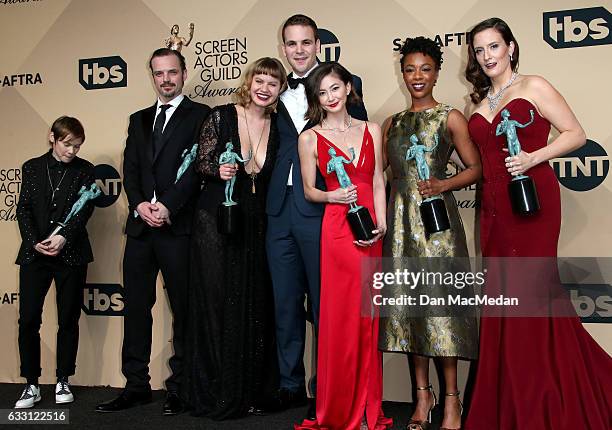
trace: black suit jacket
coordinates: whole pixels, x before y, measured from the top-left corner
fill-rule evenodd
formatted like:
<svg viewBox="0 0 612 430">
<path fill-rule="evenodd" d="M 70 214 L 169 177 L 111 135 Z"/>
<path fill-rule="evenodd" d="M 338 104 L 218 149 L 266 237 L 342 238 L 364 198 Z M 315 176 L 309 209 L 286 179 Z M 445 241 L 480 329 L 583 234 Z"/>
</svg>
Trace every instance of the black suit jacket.
<svg viewBox="0 0 612 430">
<path fill-rule="evenodd" d="M 278 152 L 274 169 L 270 183 L 267 198 L 266 211 L 268 215 L 275 216 L 279 214 L 285 197 L 287 180 L 291 165 L 293 165 L 292 176 L 292 182 L 294 189 L 294 201 L 300 213 L 305 216 L 322 216 L 325 204 L 309 202 L 305 199 L 298 152 L 298 140 L 299 134 L 284 104 L 279 99 L 278 106 L 278 115 L 277 126 L 280 140 Z M 347 109 L 349 114 L 357 119 L 367 121 L 367 111 L 362 101 L 356 104 L 348 104 Z M 362 98 L 362 80 L 353 74 L 353 86 L 357 94 Z M 317 170 L 316 187 L 323 190 L 325 189 L 324 179 Z M 317 124 L 310 122 L 304 127 L 305 131 Z"/>
<path fill-rule="evenodd" d="M 15 264 L 24 265 L 30 263 L 38 256 L 42 255 L 33 248 L 35 244 L 47 238 L 55 226 L 49 223 L 48 209 L 48 202 L 44 191 L 47 186 L 47 161 L 49 156 L 48 152 L 43 155 L 29 160 L 22 166 L 22 183 L 17 210 L 17 219 L 22 239 L 22 243 Z M 77 214 L 73 216 L 59 234 L 66 238 L 66 243 L 56 258 L 71 266 L 86 264 L 94 260 L 86 228 L 86 224 L 94 209 L 93 203 L 89 200 Z M 89 161 L 76 157 L 66 165 L 66 172 L 61 184 L 62 188 L 67 186 L 66 192 L 60 192 L 66 197 L 57 199 L 57 213 L 61 214 L 60 221 L 64 220 L 79 197 L 78 193 L 83 185 L 89 188 L 94 181 L 93 166 Z"/>
<path fill-rule="evenodd" d="M 170 229 L 175 235 L 185 235 L 190 233 L 191 229 L 195 193 L 199 190 L 199 179 L 192 165 L 175 184 L 176 174 L 182 162 L 181 155 L 185 149 L 190 150 L 197 143 L 200 126 L 210 110 L 209 106 L 191 101 L 185 96 L 164 128 L 161 147 L 156 157 L 152 153 L 152 134 L 157 104 L 130 115 L 128 135 L 124 152 L 123 181 L 129 204 L 129 212 L 125 230 L 128 235 L 137 237 L 150 227 L 139 217 L 135 217 L 134 212 L 139 203 L 152 200 L 154 191 L 158 200 L 169 209 L 171 222 Z"/>
</svg>

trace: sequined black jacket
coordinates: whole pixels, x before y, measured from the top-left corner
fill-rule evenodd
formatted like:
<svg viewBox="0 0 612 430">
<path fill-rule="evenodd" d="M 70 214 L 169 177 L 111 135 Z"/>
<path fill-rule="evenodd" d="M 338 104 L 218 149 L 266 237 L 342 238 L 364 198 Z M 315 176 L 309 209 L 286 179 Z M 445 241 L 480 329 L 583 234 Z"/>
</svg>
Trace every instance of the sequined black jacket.
<svg viewBox="0 0 612 430">
<path fill-rule="evenodd" d="M 33 248 L 35 244 L 47 238 L 55 226 L 49 222 L 48 211 L 49 200 L 45 192 L 48 180 L 47 171 L 47 164 L 48 152 L 43 155 L 29 160 L 22 165 L 22 184 L 16 213 L 22 241 L 15 264 L 24 265 L 30 263 L 40 254 Z M 56 258 L 71 266 L 86 264 L 93 261 L 93 255 L 86 228 L 86 224 L 94 209 L 94 204 L 90 200 L 68 223 L 59 233 L 66 238 L 66 243 Z M 60 219 L 64 220 L 79 197 L 78 193 L 82 186 L 89 187 L 94 181 L 93 166 L 90 162 L 76 156 L 67 166 L 66 176 L 62 182 L 62 197 L 56 199 L 58 213 L 62 214 Z"/>
</svg>

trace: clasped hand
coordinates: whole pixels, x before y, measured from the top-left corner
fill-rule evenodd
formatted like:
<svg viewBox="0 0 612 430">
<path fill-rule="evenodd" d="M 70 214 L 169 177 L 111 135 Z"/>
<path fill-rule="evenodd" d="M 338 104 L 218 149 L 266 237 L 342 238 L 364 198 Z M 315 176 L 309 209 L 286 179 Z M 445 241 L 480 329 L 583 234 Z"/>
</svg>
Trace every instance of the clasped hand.
<svg viewBox="0 0 612 430">
<path fill-rule="evenodd" d="M 65 237 L 59 235 L 55 235 L 51 237 L 34 245 L 34 249 L 38 252 L 44 255 L 51 256 L 57 256 L 64 246 L 66 242 Z"/>
<path fill-rule="evenodd" d="M 136 210 L 141 218 L 150 226 L 155 228 L 160 227 L 166 224 L 170 225 L 171 223 L 169 218 L 170 214 L 168 209 L 159 201 L 155 203 L 145 202 L 140 203 L 137 207 Z"/>
</svg>

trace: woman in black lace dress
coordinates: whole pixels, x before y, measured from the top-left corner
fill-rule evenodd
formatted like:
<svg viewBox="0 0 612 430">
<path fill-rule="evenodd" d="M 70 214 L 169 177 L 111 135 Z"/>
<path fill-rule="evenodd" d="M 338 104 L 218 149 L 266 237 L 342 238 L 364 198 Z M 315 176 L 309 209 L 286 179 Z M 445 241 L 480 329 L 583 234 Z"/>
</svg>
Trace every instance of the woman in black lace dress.
<svg viewBox="0 0 612 430">
<path fill-rule="evenodd" d="M 265 249 L 266 218 L 265 207 L 267 189 L 276 154 L 278 143 L 274 111 L 279 94 L 287 86 L 283 65 L 277 59 L 263 58 L 256 61 L 247 69 L 237 95 L 237 103 L 215 107 L 202 126 L 195 169 L 202 175 L 204 185 L 200 195 L 192 236 L 192 268 L 189 303 L 190 320 L 187 337 L 186 397 L 195 414 L 221 420 L 259 411 L 258 406 L 277 391 L 278 373 L 274 336 L 273 299 Z M 236 177 L 233 194 L 240 212 L 240 230 L 234 235 L 219 234 L 217 230 L 217 208 L 225 199 L 225 180 Z M 245 160 L 252 156 L 246 163 L 219 165 L 219 155 L 226 150 L 226 142 L 232 142 L 234 152 Z"/>
</svg>

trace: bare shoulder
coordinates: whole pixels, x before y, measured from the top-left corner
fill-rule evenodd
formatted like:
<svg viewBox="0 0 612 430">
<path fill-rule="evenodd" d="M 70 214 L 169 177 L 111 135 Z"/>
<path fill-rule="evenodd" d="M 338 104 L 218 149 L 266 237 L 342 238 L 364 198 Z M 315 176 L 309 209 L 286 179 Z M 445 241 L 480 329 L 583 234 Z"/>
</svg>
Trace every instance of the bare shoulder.
<svg viewBox="0 0 612 430">
<path fill-rule="evenodd" d="M 540 90 L 553 89 L 553 86 L 546 79 L 541 76 L 537 75 L 523 75 L 522 83 L 525 88 L 529 90 Z"/>
<path fill-rule="evenodd" d="M 448 118 L 448 122 L 451 123 L 466 123 L 467 121 L 465 117 L 462 112 L 455 108 L 451 108 L 453 109 L 449 112 Z"/>
<path fill-rule="evenodd" d="M 315 143 L 316 141 L 316 135 L 313 129 L 309 129 L 304 131 L 299 135 L 299 139 L 298 140 L 300 144 L 307 145 L 311 145 Z"/>
<path fill-rule="evenodd" d="M 542 99 L 543 97 L 546 98 L 556 95 L 558 92 L 551 83 L 544 78 L 540 76 L 536 75 L 526 75 L 523 80 L 522 84 L 524 89 L 524 93 L 526 94 L 529 99 L 537 101 Z"/>
<path fill-rule="evenodd" d="M 528 100 L 533 101 L 534 105 L 540 114 L 542 116 L 543 111 L 552 105 L 562 102 L 564 103 L 563 98 L 553 85 L 543 77 L 536 75 L 526 75 L 522 83 L 523 87 L 523 92 Z"/>
<path fill-rule="evenodd" d="M 381 133 L 381 128 L 377 123 L 369 121 L 367 121 L 367 127 L 371 134 L 375 134 L 380 135 Z"/>
</svg>

